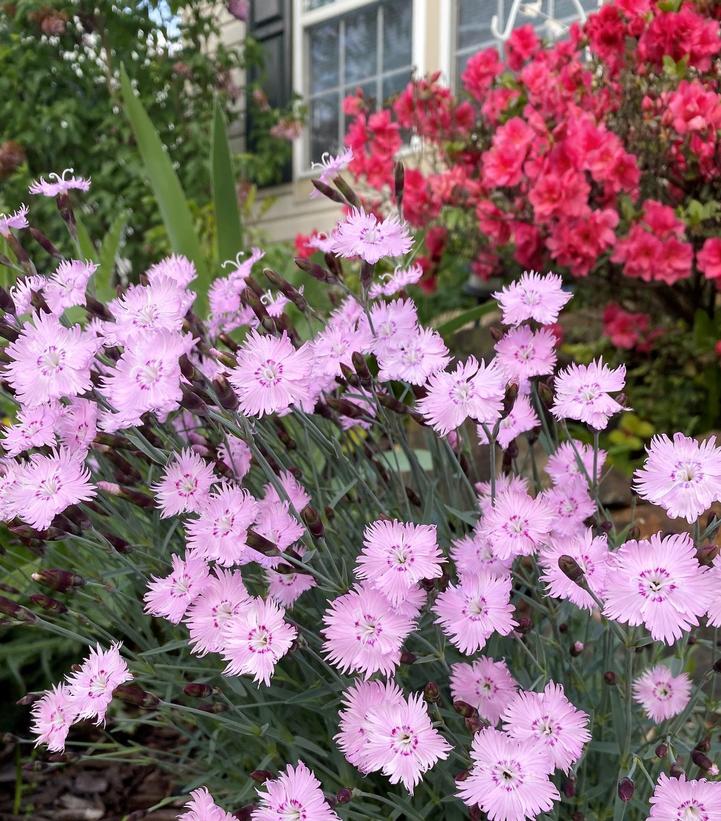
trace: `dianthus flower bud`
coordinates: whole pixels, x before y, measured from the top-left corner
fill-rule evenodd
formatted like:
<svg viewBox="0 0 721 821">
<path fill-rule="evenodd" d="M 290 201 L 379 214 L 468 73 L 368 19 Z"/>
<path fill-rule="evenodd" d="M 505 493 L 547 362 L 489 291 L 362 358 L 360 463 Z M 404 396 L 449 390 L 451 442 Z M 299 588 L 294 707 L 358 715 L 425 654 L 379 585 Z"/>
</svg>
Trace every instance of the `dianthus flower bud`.
<svg viewBox="0 0 721 821">
<path fill-rule="evenodd" d="M 338 377 L 335 378 L 342 383 L 343 380 L 350 385 L 356 387 L 360 384 L 358 377 L 354 370 L 344 363 L 340 363 L 340 368 L 342 376 L 342 380 Z"/>
<path fill-rule="evenodd" d="M 65 604 L 56 599 L 50 597 L 42 593 L 35 593 L 30 596 L 30 600 L 35 604 L 45 610 L 50 612 L 63 613 L 67 612 L 67 608 Z"/>
<path fill-rule="evenodd" d="M 562 789 L 564 796 L 568 798 L 574 798 L 576 791 L 576 779 L 572 776 L 568 776 L 570 777 L 565 778 L 563 782 Z"/>
<path fill-rule="evenodd" d="M 220 375 L 213 380 L 213 386 L 217 396 L 220 406 L 227 410 L 235 410 L 239 403 L 238 398 L 227 379 L 224 376 Z"/>
<path fill-rule="evenodd" d="M 118 697 L 123 702 L 147 709 L 153 709 L 160 703 L 160 699 L 155 695 L 144 690 L 139 685 L 132 684 L 123 684 L 119 686 L 114 690 L 113 695 Z"/>
<path fill-rule="evenodd" d="M 668 752 L 668 748 L 666 744 L 662 743 L 655 748 L 655 754 L 659 759 L 663 759 L 667 756 Z"/>
<path fill-rule="evenodd" d="M 204 698 L 212 695 L 213 691 L 212 686 L 206 683 L 192 682 L 185 685 L 183 689 L 184 694 L 190 697 L 197 698 Z"/>
<path fill-rule="evenodd" d="M 585 648 L 583 642 L 577 641 L 571 645 L 570 652 L 571 657 L 577 657 L 582 653 Z"/>
<path fill-rule="evenodd" d="M 708 771 L 713 767 L 713 763 L 704 752 L 698 749 L 694 749 L 691 754 L 691 758 L 694 764 L 704 771 Z"/>
<path fill-rule="evenodd" d="M 10 313 L 14 315 L 16 312 L 15 304 L 9 294 L 4 288 L 0 287 L 0 309 L 4 312 Z"/>
<path fill-rule="evenodd" d="M 180 404 L 181 406 L 195 415 L 204 416 L 208 415 L 208 407 L 204 400 L 199 395 L 197 392 L 187 387 L 187 385 L 181 385 L 182 398 Z"/>
<path fill-rule="evenodd" d="M 338 280 L 336 276 L 325 269 L 316 263 L 300 258 L 295 258 L 295 262 L 296 266 L 316 279 L 327 284 L 337 284 Z"/>
<path fill-rule="evenodd" d="M 41 692 L 32 692 L 26 694 L 16 701 L 16 704 L 20 706 L 27 706 L 31 705 L 44 697 L 45 693 Z"/>
<path fill-rule="evenodd" d="M 585 821 L 585 814 L 579 811 L 577 811 L 573 813 L 571 817 L 571 821 Z"/>
<path fill-rule="evenodd" d="M 274 543 L 253 530 L 249 529 L 247 532 L 246 541 L 248 546 L 265 554 L 266 555 L 274 555 L 277 551 L 277 547 Z"/>
<path fill-rule="evenodd" d="M 58 249 L 54 245 L 48 237 L 38 229 L 32 226 L 29 227 L 29 232 L 35 241 L 49 254 L 54 257 L 61 258 L 62 256 Z"/>
<path fill-rule="evenodd" d="M 424 695 L 424 699 L 429 703 L 437 703 L 440 699 L 440 690 L 436 682 L 430 681 L 425 686 L 423 691 Z"/>
<path fill-rule="evenodd" d="M 249 773 L 250 778 L 257 783 L 262 784 L 266 781 L 273 778 L 273 776 L 271 772 L 267 770 L 255 770 Z"/>
<path fill-rule="evenodd" d="M 468 718 L 472 716 L 477 714 L 477 710 L 469 704 L 461 700 L 457 700 L 453 702 L 453 709 L 460 715 L 465 718 Z"/>
<path fill-rule="evenodd" d="M 607 671 L 603 673 L 603 678 L 606 684 L 610 686 L 615 686 L 617 678 L 615 671 Z"/>
<path fill-rule="evenodd" d="M 31 611 L 6 597 L 0 596 L 0 613 L 3 613 L 16 619 L 30 623 L 37 621 L 37 617 Z"/>
<path fill-rule="evenodd" d="M 88 313 L 101 319 L 107 321 L 114 321 L 114 317 L 109 310 L 106 305 L 98 300 L 90 294 L 86 294 L 86 301 L 85 306 Z"/>
<path fill-rule="evenodd" d="M 342 194 L 331 186 L 316 179 L 312 179 L 311 182 L 315 189 L 330 200 L 339 204 L 345 205 L 346 201 Z"/>
<path fill-rule="evenodd" d="M 558 565 L 562 572 L 572 581 L 578 585 L 584 577 L 584 572 L 576 560 L 572 557 L 566 554 L 562 554 L 558 560 Z"/>
<path fill-rule="evenodd" d="M 335 802 L 338 804 L 344 804 L 349 803 L 352 799 L 353 794 L 351 789 L 343 787 L 335 795 Z"/>
<path fill-rule="evenodd" d="M 43 568 L 30 576 L 37 583 L 59 592 L 64 592 L 76 587 L 80 587 L 85 585 L 85 579 L 81 576 L 73 573 L 69 571 L 57 568 Z"/>
<path fill-rule="evenodd" d="M 719 553 L 720 546 L 713 544 L 699 546 L 696 552 L 696 557 L 700 565 L 709 566 L 713 565 L 715 559 Z"/>
<path fill-rule="evenodd" d="M 300 511 L 301 518 L 312 535 L 316 538 L 322 538 L 324 534 L 324 526 L 316 510 L 310 505 L 308 505 Z"/>
<path fill-rule="evenodd" d="M 717 673 L 721 673 L 721 657 L 714 662 L 712 670 Z"/>
<path fill-rule="evenodd" d="M 673 778 L 679 778 L 686 773 L 685 772 L 680 759 L 676 759 L 671 765 L 669 769 L 669 776 Z"/>
<path fill-rule="evenodd" d="M 400 663 L 405 665 L 409 665 L 413 664 L 416 660 L 417 656 L 411 652 L 406 650 L 402 650 L 400 658 Z"/>
<path fill-rule="evenodd" d="M 349 204 L 356 208 L 361 208 L 362 206 L 361 202 L 355 192 L 342 176 L 336 176 L 333 181 L 335 185 L 345 198 Z"/>
<path fill-rule="evenodd" d="M 401 211 L 402 207 L 405 181 L 405 174 L 403 162 L 397 161 L 394 164 L 394 195 L 397 206 Z"/>
<path fill-rule="evenodd" d="M 709 752 L 711 748 L 711 739 L 707 736 L 697 743 L 694 749 L 699 750 L 703 752 Z"/>
<path fill-rule="evenodd" d="M 361 385 L 367 388 L 371 386 L 372 382 L 372 375 L 368 367 L 366 359 L 361 353 L 357 351 L 352 353 L 351 359 L 353 366 Z"/>
<path fill-rule="evenodd" d="M 631 800 L 635 791 L 635 785 L 632 779 L 625 777 L 620 780 L 618 784 L 618 796 L 622 801 L 627 802 Z"/>
<path fill-rule="evenodd" d="M 515 631 L 522 635 L 529 632 L 533 627 L 533 623 L 532 619 L 528 616 L 523 616 L 518 619 L 518 625 Z"/>
</svg>

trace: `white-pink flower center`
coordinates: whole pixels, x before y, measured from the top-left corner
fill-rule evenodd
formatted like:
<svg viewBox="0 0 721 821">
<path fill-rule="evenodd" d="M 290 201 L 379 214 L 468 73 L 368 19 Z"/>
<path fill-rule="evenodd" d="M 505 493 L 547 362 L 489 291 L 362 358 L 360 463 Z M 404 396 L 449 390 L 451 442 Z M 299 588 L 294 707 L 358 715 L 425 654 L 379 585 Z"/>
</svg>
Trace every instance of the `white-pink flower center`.
<svg viewBox="0 0 721 821">
<path fill-rule="evenodd" d="M 702 465 L 697 461 L 690 460 L 688 461 L 679 461 L 675 463 L 671 476 L 673 482 L 687 488 L 693 485 L 700 483 L 704 477 Z"/>
<path fill-rule="evenodd" d="M 496 786 L 505 791 L 509 792 L 513 792 L 524 783 L 523 769 L 518 761 L 514 759 L 505 759 L 497 762 L 495 766 L 491 768 L 491 777 Z"/>
<path fill-rule="evenodd" d="M 65 359 L 65 352 L 51 345 L 42 352 L 37 359 L 37 364 L 43 376 L 52 376 L 62 371 Z"/>
<path fill-rule="evenodd" d="M 259 366 L 256 371 L 256 377 L 263 387 L 270 387 L 274 386 L 280 382 L 282 378 L 284 369 L 282 364 L 273 360 L 268 359 Z"/>
<path fill-rule="evenodd" d="M 395 726 L 391 731 L 391 747 L 395 753 L 404 756 L 409 756 L 413 754 L 419 745 L 419 740 L 413 729 L 407 725 Z"/>
</svg>

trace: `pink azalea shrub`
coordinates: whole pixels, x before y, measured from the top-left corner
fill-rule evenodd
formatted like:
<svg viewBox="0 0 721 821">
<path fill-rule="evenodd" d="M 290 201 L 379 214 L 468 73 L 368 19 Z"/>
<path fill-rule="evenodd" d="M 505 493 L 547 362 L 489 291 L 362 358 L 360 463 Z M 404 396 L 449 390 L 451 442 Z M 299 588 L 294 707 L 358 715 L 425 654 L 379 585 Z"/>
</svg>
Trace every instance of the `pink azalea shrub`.
<svg viewBox="0 0 721 821">
<path fill-rule="evenodd" d="M 414 282 L 411 233 L 400 213 L 380 220 L 356 209 L 340 215 L 323 266 L 300 258 L 299 267 L 326 287 L 332 311 L 323 316 L 294 285 L 268 270 L 276 294 L 261 287 L 258 249 L 215 283 L 209 318 L 194 313 L 193 264 L 178 255 L 161 261 L 106 305 L 93 297 L 93 267 L 69 259 L 72 281 L 58 301 L 58 267 L 39 274 L 27 253 L 7 262 L 25 271 L 10 292 L 0 291 L 4 400 L 14 408 L 15 421 L 5 427 L 0 465 L 0 516 L 5 537 L 0 612 L 13 627 L 61 634 L 84 660 L 45 692 L 26 696 L 37 755 L 59 764 L 69 752 L 121 758 L 141 753 L 172 770 L 179 816 L 184 821 L 466 818 L 517 821 L 542 817 L 708 819 L 720 817 L 718 709 L 710 679 L 721 672 L 712 628 L 721 624 L 721 560 L 713 543 L 720 521 L 708 514 L 721 499 L 720 452 L 714 439 L 657 436 L 632 482 L 642 502 L 654 503 L 678 526 L 678 532 L 642 534 L 616 520 L 605 504 L 606 458 L 598 439 L 624 409 L 625 370 L 598 359 L 587 365 L 560 361 L 554 325 L 570 297 L 556 274 L 526 273 L 497 293 L 499 332 L 495 350 L 453 358 L 448 329 L 423 326 L 405 287 Z M 508 56 L 522 62 L 538 48 L 531 36 L 515 41 Z M 66 214 L 78 193 L 39 185 L 38 192 L 61 198 Z M 178 741 L 159 751 L 151 742 L 159 727 Z M 9 227 L 17 249 L 26 238 L 22 220 Z M 508 138 L 524 146 L 528 137 L 519 124 Z M 693 51 L 702 64 L 708 47 L 701 37 Z M 326 158 L 331 175 L 346 161 Z M 332 196 L 355 196 L 340 184 Z M 32 562 L 32 574 L 9 572 Z"/>
</svg>

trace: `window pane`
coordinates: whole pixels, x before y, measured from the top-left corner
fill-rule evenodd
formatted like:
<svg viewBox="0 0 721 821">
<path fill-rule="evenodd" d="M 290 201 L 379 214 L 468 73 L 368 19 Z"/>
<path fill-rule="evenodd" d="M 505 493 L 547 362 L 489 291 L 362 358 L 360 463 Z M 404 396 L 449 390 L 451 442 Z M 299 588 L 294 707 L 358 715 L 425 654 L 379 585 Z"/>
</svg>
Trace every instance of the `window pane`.
<svg viewBox="0 0 721 821">
<path fill-rule="evenodd" d="M 486 42 L 492 39 L 490 27 L 492 18 L 495 14 L 499 14 L 499 25 L 503 26 L 502 4 L 492 0 L 458 0 L 457 23 L 457 49 L 459 50 Z"/>
<path fill-rule="evenodd" d="M 403 90 L 411 78 L 411 71 L 405 71 L 394 74 L 383 79 L 382 91 L 384 105 L 391 97 L 394 97 Z"/>
<path fill-rule="evenodd" d="M 339 145 L 339 133 L 340 99 L 336 92 L 310 101 L 309 112 L 310 147 L 310 161 L 318 161 L 325 151 L 335 152 Z"/>
<path fill-rule="evenodd" d="M 355 96 L 360 89 L 365 100 L 371 110 L 375 109 L 377 105 L 377 94 L 378 88 L 377 79 L 361 84 L 356 84 L 345 87 L 342 97 L 351 96 Z"/>
<path fill-rule="evenodd" d="M 309 63 L 309 90 L 311 94 L 339 85 L 339 28 L 336 20 L 316 26 L 309 30 L 308 35 Z"/>
<path fill-rule="evenodd" d="M 383 5 L 383 72 L 412 65 L 412 0 L 394 0 Z"/>
<path fill-rule="evenodd" d="M 345 67 L 345 82 L 350 83 L 365 80 L 377 74 L 377 22 L 378 10 L 375 5 L 345 17 L 345 38 L 344 45 Z"/>
</svg>

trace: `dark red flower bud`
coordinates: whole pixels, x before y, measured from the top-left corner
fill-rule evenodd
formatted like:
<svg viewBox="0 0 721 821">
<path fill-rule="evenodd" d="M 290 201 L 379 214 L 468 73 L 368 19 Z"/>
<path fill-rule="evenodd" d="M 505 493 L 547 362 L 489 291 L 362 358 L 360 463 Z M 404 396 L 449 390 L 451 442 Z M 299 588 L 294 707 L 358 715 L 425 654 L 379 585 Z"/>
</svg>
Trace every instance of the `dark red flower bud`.
<svg viewBox="0 0 721 821">
<path fill-rule="evenodd" d="M 208 697 L 213 693 L 213 689 L 211 685 L 204 683 L 192 682 L 185 685 L 183 689 L 184 694 L 190 697 L 197 698 L 203 698 Z"/>
<path fill-rule="evenodd" d="M 564 779 L 562 787 L 562 791 L 565 797 L 570 798 L 574 798 L 576 791 L 576 779 L 571 776 Z"/>
<path fill-rule="evenodd" d="M 273 775 L 270 771 L 266 770 L 253 770 L 249 775 L 251 779 L 257 783 L 262 784 L 266 781 L 272 779 Z"/>
<path fill-rule="evenodd" d="M 122 684 L 114 690 L 113 695 L 117 697 L 123 702 L 147 709 L 152 709 L 158 706 L 160 699 L 155 695 L 144 690 L 140 686 L 133 684 Z"/>
<path fill-rule="evenodd" d="M 463 782 L 467 779 L 470 774 L 469 770 L 464 770 L 454 775 L 454 780 L 457 782 Z"/>
<path fill-rule="evenodd" d="M 316 510 L 312 506 L 308 505 L 300 511 L 301 517 L 311 534 L 315 538 L 322 538 L 324 534 L 324 526 Z"/>
<path fill-rule="evenodd" d="M 37 621 L 37 617 L 31 611 L 6 597 L 0 596 L 0 613 L 3 613 L 16 619 L 30 623 Z"/>
<path fill-rule="evenodd" d="M 708 771 L 714 766 L 713 763 L 705 753 L 698 749 L 694 749 L 691 754 L 691 758 L 694 764 L 704 771 Z"/>
<path fill-rule="evenodd" d="M 30 596 L 30 600 L 39 607 L 50 612 L 63 613 L 67 612 L 67 608 L 65 604 L 42 593 L 37 593 Z"/>
<path fill-rule="evenodd" d="M 616 673 L 613 671 L 606 671 L 603 675 L 604 680 L 607 685 L 611 686 L 615 685 L 617 680 Z"/>
<path fill-rule="evenodd" d="M 345 804 L 349 803 L 353 799 L 352 790 L 348 788 L 341 788 L 335 795 L 335 802 L 338 804 Z"/>
<path fill-rule="evenodd" d="M 620 780 L 618 784 L 618 796 L 622 801 L 627 802 L 631 800 L 635 791 L 635 785 L 632 779 L 625 777 Z"/>
<path fill-rule="evenodd" d="M 400 658 L 400 663 L 406 665 L 410 665 L 416 662 L 417 656 L 413 653 L 406 650 L 402 650 Z"/>
<path fill-rule="evenodd" d="M 578 657 L 582 653 L 585 648 L 583 642 L 577 641 L 571 645 L 569 653 L 573 657 Z"/>
<path fill-rule="evenodd" d="M 669 776 L 673 778 L 679 778 L 686 773 L 685 772 L 680 759 L 678 759 L 672 763 L 669 769 Z"/>
<path fill-rule="evenodd" d="M 436 682 L 430 681 L 425 686 L 423 691 L 425 700 L 430 703 L 437 703 L 440 699 L 440 690 Z"/>
<path fill-rule="evenodd" d="M 477 714 L 477 710 L 469 704 L 461 700 L 457 700 L 453 702 L 453 709 L 460 715 L 465 718 L 467 718 Z"/>
<path fill-rule="evenodd" d="M 663 759 L 667 756 L 668 752 L 668 748 L 666 744 L 662 743 L 655 748 L 655 754 L 659 759 Z"/>
<path fill-rule="evenodd" d="M 562 554 L 558 560 L 558 565 L 562 572 L 572 581 L 578 585 L 584 577 L 584 572 L 576 560 L 572 557 L 566 554 Z"/>
<path fill-rule="evenodd" d="M 711 739 L 707 736 L 697 743 L 694 749 L 704 752 L 709 752 L 711 748 Z"/>
</svg>

